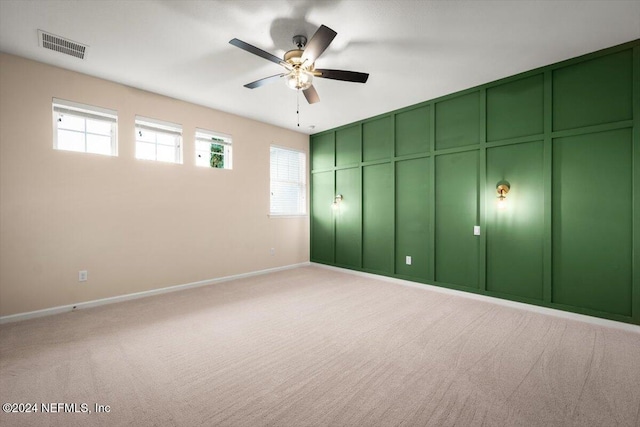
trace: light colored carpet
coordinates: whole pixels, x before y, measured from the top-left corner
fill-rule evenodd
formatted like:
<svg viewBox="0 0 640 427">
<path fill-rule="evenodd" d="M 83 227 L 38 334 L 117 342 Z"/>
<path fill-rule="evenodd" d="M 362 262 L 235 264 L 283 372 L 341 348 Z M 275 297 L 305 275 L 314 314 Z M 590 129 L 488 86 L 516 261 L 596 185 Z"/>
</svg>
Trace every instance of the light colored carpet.
<svg viewBox="0 0 640 427">
<path fill-rule="evenodd" d="M 215 285 L 0 326 L 0 402 L 81 403 L 110 405 L 111 413 L 0 414 L 2 426 L 126 426 L 130 425 L 185 426 L 568 426 L 640 426 L 640 333 L 628 332 L 399 285 L 316 267 L 305 267 Z"/>
</svg>

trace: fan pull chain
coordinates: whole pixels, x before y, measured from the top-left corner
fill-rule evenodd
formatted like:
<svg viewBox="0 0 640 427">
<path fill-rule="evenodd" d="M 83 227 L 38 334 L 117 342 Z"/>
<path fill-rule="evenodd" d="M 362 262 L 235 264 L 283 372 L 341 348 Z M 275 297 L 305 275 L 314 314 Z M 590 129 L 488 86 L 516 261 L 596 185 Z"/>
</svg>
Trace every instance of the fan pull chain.
<svg viewBox="0 0 640 427">
<path fill-rule="evenodd" d="M 297 93 L 297 112 L 296 110 L 297 116 L 297 127 L 300 127 L 299 112 L 299 103 L 300 95 L 300 91 L 298 88 Z"/>
</svg>

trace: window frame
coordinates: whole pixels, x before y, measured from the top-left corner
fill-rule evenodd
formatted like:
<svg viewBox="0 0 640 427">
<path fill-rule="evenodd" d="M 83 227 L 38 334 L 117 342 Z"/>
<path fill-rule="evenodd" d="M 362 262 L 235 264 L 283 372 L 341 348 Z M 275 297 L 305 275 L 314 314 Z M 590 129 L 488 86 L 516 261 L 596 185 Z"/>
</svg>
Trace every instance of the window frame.
<svg viewBox="0 0 640 427">
<path fill-rule="evenodd" d="M 270 195 L 269 199 L 270 203 L 269 210 L 269 217 L 281 218 L 292 217 L 306 217 L 308 214 L 308 164 L 307 166 L 308 155 L 305 151 L 298 149 L 272 144 L 270 144 L 269 151 L 270 164 L 269 171 L 270 174 L 269 179 L 269 191 Z M 272 176 L 273 174 L 271 169 L 273 165 L 272 156 L 272 151 L 273 149 L 296 153 L 302 155 L 302 160 L 299 164 L 299 175 L 302 179 L 302 181 L 293 181 L 300 186 L 298 194 L 302 196 L 302 200 L 298 200 L 299 206 L 302 206 L 302 211 L 294 212 L 275 212 L 272 210 L 273 206 L 272 201 L 274 189 L 273 187 L 274 183 Z"/>
<path fill-rule="evenodd" d="M 137 160 L 150 161 L 171 164 L 183 164 L 183 130 L 182 125 L 166 121 L 160 120 L 138 115 L 136 114 L 134 124 L 134 133 L 135 149 L 134 155 Z M 174 151 L 174 161 L 158 160 L 158 146 L 172 146 L 167 144 L 158 144 L 158 134 L 174 136 L 176 139 L 173 145 Z M 153 144 L 155 149 L 155 159 L 139 157 L 138 152 L 139 143 L 148 144 Z M 151 132 L 155 134 L 155 142 L 144 141 L 139 139 L 141 131 Z"/>
<path fill-rule="evenodd" d="M 194 159 L 196 167 L 225 170 L 233 170 L 233 157 L 232 153 L 233 141 L 231 135 L 201 128 L 196 128 L 194 136 Z M 203 143 L 207 143 L 211 145 L 219 145 L 223 147 L 223 153 L 221 153 L 223 160 L 223 168 L 211 166 L 210 160 L 207 166 L 198 164 L 198 156 L 200 152 L 204 152 L 206 150 L 198 150 L 198 142 Z M 211 154 L 210 147 L 207 153 Z"/>
<path fill-rule="evenodd" d="M 114 157 L 118 157 L 118 115 L 117 111 L 101 107 L 56 98 L 52 98 L 52 115 L 53 137 L 53 149 L 63 151 Z M 110 141 L 110 154 L 87 151 L 87 135 L 106 136 L 106 134 L 101 134 L 87 131 L 87 120 L 99 121 L 109 123 L 111 128 L 109 133 Z M 61 148 L 59 134 L 60 130 L 82 134 L 84 147 L 84 151 Z M 82 118 L 84 121 L 84 130 L 80 131 L 71 129 L 60 129 L 58 124 L 62 121 L 60 116 L 65 114 L 73 117 Z"/>
</svg>

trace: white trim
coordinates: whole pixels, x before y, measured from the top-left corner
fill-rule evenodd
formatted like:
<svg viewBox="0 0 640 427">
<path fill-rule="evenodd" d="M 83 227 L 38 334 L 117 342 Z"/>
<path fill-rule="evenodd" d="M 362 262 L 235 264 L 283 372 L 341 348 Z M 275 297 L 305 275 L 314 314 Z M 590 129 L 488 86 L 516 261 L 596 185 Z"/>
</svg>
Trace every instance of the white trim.
<svg viewBox="0 0 640 427">
<path fill-rule="evenodd" d="M 347 269 L 311 262 L 310 264 L 313 266 L 383 281 L 410 287 L 458 296 L 513 308 L 521 309 L 541 314 L 578 321 L 640 334 L 640 326 L 632 324 L 576 313 L 545 307 L 513 301 L 485 295 L 478 294 L 427 284 L 412 282 L 407 280 Z"/>
<path fill-rule="evenodd" d="M 199 287 L 255 276 L 286 270 L 302 267 L 311 265 L 308 262 L 301 263 L 244 273 L 212 279 L 172 286 L 140 292 L 111 297 L 50 308 L 0 317 L 0 324 L 15 322 L 35 318 L 41 317 L 83 309 L 130 300 L 141 298 L 193 288 Z"/>
</svg>

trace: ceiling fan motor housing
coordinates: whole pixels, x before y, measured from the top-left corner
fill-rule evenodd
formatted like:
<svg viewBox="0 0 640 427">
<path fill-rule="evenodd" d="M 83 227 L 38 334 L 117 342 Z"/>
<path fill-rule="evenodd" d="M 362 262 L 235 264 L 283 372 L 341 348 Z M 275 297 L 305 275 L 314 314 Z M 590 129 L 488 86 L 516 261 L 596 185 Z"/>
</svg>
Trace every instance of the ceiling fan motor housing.
<svg viewBox="0 0 640 427">
<path fill-rule="evenodd" d="M 294 45 L 298 48 L 296 49 L 302 49 L 306 46 L 307 40 L 307 38 L 305 36 L 301 35 L 295 35 L 292 40 Z"/>
</svg>

